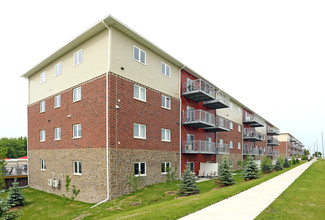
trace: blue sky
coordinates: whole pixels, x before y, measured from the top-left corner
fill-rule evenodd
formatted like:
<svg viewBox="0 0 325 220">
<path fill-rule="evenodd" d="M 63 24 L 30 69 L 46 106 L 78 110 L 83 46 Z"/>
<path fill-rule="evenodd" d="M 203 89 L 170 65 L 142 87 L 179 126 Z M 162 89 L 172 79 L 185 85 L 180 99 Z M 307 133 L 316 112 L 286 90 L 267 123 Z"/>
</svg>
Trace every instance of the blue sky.
<svg viewBox="0 0 325 220">
<path fill-rule="evenodd" d="M 281 129 L 281 132 L 289 132 L 313 150 L 314 143 L 318 140 L 319 150 L 321 145 L 321 131 L 325 131 L 325 101 L 324 97 L 325 49 L 325 1 L 293 1 L 289 0 L 259 1 L 162 1 L 78 1 L 25 1 L 1 1 L 0 6 L 1 33 L 0 37 L 1 47 L 0 95 L 1 100 L 0 115 L 0 137 L 14 137 L 27 135 L 27 101 L 28 93 L 27 80 L 19 77 L 45 58 L 104 17 L 110 14 L 176 58 L 184 63 L 266 119 Z"/>
</svg>

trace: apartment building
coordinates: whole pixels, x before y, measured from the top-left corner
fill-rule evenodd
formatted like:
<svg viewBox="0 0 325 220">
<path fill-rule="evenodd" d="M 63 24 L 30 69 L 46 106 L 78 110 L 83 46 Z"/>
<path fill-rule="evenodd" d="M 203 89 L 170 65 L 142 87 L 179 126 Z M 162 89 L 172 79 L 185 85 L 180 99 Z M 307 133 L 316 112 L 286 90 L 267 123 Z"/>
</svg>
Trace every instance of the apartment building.
<svg viewBox="0 0 325 220">
<path fill-rule="evenodd" d="M 289 158 L 293 156 L 296 157 L 303 155 L 303 151 L 304 145 L 296 138 L 289 133 L 280 133 L 278 140 L 279 140 L 279 146 L 278 148 L 280 152 L 281 157 L 284 158 L 286 157 Z"/>
<path fill-rule="evenodd" d="M 144 179 L 144 185 L 166 181 L 167 169 L 178 170 L 178 178 L 187 166 L 198 175 L 205 168 L 217 169 L 217 164 L 227 154 L 234 169 L 240 169 L 240 163 L 246 155 L 253 155 L 257 161 L 268 151 L 271 157 L 274 150 L 273 136 L 279 133 L 276 127 L 269 123 L 194 71 L 159 48 L 111 16 L 109 16 L 89 29 L 41 62 L 23 75 L 28 81 L 29 86 L 28 109 L 28 141 L 29 185 L 33 188 L 60 195 L 64 194 L 65 175 L 72 177 L 72 184 L 81 190 L 78 200 L 89 202 L 98 202 L 112 199 L 131 191 L 127 176 L 139 176 Z"/>
</svg>

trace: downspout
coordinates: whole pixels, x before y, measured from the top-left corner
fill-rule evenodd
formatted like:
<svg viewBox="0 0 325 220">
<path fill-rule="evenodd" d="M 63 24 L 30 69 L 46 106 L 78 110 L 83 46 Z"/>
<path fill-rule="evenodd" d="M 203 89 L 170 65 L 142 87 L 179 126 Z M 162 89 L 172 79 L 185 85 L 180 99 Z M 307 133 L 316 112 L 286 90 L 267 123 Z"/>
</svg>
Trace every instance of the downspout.
<svg viewBox="0 0 325 220">
<path fill-rule="evenodd" d="M 29 172 L 29 167 L 28 163 L 29 159 L 28 150 L 28 132 L 29 134 L 28 129 L 28 119 L 29 121 L 28 113 L 28 105 L 27 107 L 27 138 L 26 136 L 27 142 L 27 179 L 28 183 L 26 187 L 29 187 L 30 183 Z M 30 77 L 28 77 L 28 104 L 29 106 L 30 100 Z"/>
<path fill-rule="evenodd" d="M 179 164 L 179 178 L 181 178 L 182 171 L 181 168 L 182 149 L 182 135 L 181 131 L 182 125 L 182 95 L 181 91 L 182 87 L 181 76 L 181 70 L 185 68 L 185 65 L 183 65 L 179 70 L 179 85 L 180 83 L 179 90 L 180 100 L 179 113 L 180 117 L 179 122 L 179 139 L 180 145 Z"/>
<path fill-rule="evenodd" d="M 108 92 L 109 86 L 109 77 L 110 65 L 111 59 L 110 59 L 111 39 L 111 30 L 104 21 L 103 19 L 102 22 L 106 27 L 108 30 L 108 66 L 106 74 L 106 157 L 107 177 L 107 198 L 91 207 L 92 208 L 93 208 L 103 203 L 108 201 L 110 199 L 109 182 L 109 133 L 108 129 L 109 127 L 108 123 L 109 115 L 108 109 L 109 111 L 109 90 Z"/>
</svg>

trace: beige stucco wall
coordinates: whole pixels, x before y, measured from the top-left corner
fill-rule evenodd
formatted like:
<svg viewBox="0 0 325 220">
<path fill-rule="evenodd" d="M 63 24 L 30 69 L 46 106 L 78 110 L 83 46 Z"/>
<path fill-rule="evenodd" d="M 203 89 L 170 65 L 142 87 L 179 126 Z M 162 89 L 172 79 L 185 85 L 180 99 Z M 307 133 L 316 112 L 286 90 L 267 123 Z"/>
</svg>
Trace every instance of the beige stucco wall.
<svg viewBox="0 0 325 220">
<path fill-rule="evenodd" d="M 237 124 L 242 124 L 242 117 L 243 111 L 241 107 L 234 102 L 230 101 L 232 103 L 233 107 L 232 110 L 229 106 L 229 108 L 219 109 L 216 110 L 217 114 L 218 115 L 234 122 L 239 123 Z M 238 109 L 239 107 L 240 111 L 239 113 Z"/>
<path fill-rule="evenodd" d="M 133 80 L 142 84 L 160 91 L 171 96 L 176 98 L 180 98 L 179 89 L 180 84 L 179 81 L 179 69 L 177 67 L 149 49 L 129 37 L 113 27 L 112 26 L 111 45 L 111 54 L 110 61 L 111 59 L 110 70 L 113 72 L 129 79 Z M 133 45 L 145 51 L 146 53 L 146 65 L 143 64 L 133 59 Z M 161 73 L 161 62 L 165 63 L 171 67 L 171 75 L 169 78 Z M 124 66 L 124 70 L 120 69 Z"/>
<path fill-rule="evenodd" d="M 285 142 L 290 141 L 290 138 L 288 134 L 279 134 L 281 135 L 277 136 L 279 141 L 281 142 Z"/>
<path fill-rule="evenodd" d="M 29 104 L 36 102 L 50 96 L 95 77 L 107 72 L 108 68 L 108 30 L 104 30 L 86 41 L 50 64 L 37 73 L 33 75 L 29 78 Z M 73 63 L 73 54 L 82 48 L 83 51 L 83 60 L 81 64 L 74 66 Z M 62 60 L 62 73 L 55 77 L 55 65 Z M 40 84 L 40 76 L 43 71 L 47 71 L 47 78 L 45 83 Z"/>
</svg>

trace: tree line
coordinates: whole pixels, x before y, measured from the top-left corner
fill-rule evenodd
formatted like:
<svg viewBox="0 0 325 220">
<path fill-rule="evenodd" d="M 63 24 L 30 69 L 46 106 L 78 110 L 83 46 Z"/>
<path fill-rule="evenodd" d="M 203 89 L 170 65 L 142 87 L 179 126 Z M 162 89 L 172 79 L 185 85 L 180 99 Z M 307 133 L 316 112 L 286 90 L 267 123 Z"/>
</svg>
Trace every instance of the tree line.
<svg viewBox="0 0 325 220">
<path fill-rule="evenodd" d="M 9 158 L 17 158 L 22 157 L 27 155 L 27 137 L 9 138 L 5 138 L 5 137 L 0 139 L 0 147 L 1 149 L 6 148 L 7 150 L 6 157 Z"/>
</svg>

